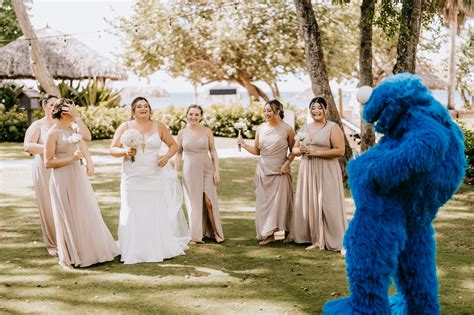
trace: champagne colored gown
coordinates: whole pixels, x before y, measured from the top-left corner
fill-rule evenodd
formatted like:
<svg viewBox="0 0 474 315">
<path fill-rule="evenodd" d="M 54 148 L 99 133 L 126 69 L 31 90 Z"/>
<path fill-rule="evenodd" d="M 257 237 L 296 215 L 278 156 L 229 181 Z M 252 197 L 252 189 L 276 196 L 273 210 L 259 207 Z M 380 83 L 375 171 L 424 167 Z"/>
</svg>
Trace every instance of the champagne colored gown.
<svg viewBox="0 0 474 315">
<path fill-rule="evenodd" d="M 73 163 L 51 170 L 50 190 L 53 213 L 55 223 L 59 260 L 59 264 L 67 266 L 86 267 L 98 263 L 112 260 L 119 254 L 119 250 L 101 215 L 96 197 L 84 168 L 80 165 L 80 161 L 74 161 Z M 63 158 L 72 155 L 76 149 L 77 145 L 66 140 L 73 132 L 72 128 L 61 129 L 55 152 L 56 158 Z"/>
<path fill-rule="evenodd" d="M 38 202 L 41 227 L 44 242 L 49 252 L 57 249 L 56 240 L 56 235 L 54 223 L 49 185 L 51 170 L 44 167 L 43 154 L 38 154 L 34 156 L 32 171 L 33 185 L 35 192 L 36 198 Z M 40 135 L 37 143 L 44 145 L 48 130 L 45 126 L 41 126 Z"/>
<path fill-rule="evenodd" d="M 289 237 L 297 243 L 306 243 L 319 244 L 319 248 L 338 251 L 342 249 L 343 236 L 347 227 L 347 220 L 345 212 L 344 192 L 341 169 L 337 158 L 330 159 L 303 155 L 299 168 L 292 225 L 292 231 Z M 337 124 L 329 121 L 322 129 L 314 133 L 308 133 L 304 141 L 307 147 L 324 150 L 332 149 L 330 138 L 332 128 Z"/>
<path fill-rule="evenodd" d="M 217 187 L 214 182 L 214 166 L 209 155 L 209 140 L 204 130 L 198 137 L 193 137 L 188 133 L 188 129 L 184 129 L 182 141 L 183 151 L 183 178 L 184 194 L 186 206 L 190 220 L 191 240 L 197 242 L 201 242 L 203 237 L 210 237 L 215 238 L 212 232 L 215 229 L 219 237 L 223 240 L 224 236 L 221 224 L 217 194 Z M 204 194 L 210 201 L 212 209 L 208 209 L 204 200 Z M 212 217 L 208 214 L 212 212 Z"/>
<path fill-rule="evenodd" d="M 288 140 L 288 128 L 292 128 L 285 123 L 281 123 L 274 128 L 269 126 L 268 123 L 264 123 L 260 128 L 259 132 L 260 158 L 256 168 L 255 182 L 256 186 L 256 225 L 257 239 L 261 240 L 271 235 L 277 230 L 289 232 L 290 226 L 291 213 L 293 206 L 293 197 L 292 178 L 290 173 L 280 175 L 280 169 L 287 159 L 289 147 Z"/>
</svg>

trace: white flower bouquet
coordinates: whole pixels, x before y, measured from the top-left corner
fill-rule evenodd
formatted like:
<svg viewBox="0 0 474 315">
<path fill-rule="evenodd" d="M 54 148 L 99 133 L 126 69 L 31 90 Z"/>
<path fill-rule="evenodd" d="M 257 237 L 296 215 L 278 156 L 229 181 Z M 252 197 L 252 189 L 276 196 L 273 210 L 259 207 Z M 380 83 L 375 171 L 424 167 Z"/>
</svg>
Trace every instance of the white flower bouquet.
<svg viewBox="0 0 474 315">
<path fill-rule="evenodd" d="M 240 121 L 235 123 L 234 124 L 234 129 L 235 127 L 238 131 L 238 137 L 240 137 L 242 132 L 247 130 L 247 126 L 244 122 Z M 241 150 L 241 145 L 239 145 L 238 147 L 239 153 Z"/>
<path fill-rule="evenodd" d="M 71 127 L 75 132 L 67 138 L 67 141 L 70 143 L 76 144 L 76 149 L 79 150 L 80 150 L 79 143 L 82 139 L 83 137 L 79 132 L 79 128 L 77 124 L 75 123 L 74 122 L 71 126 Z M 82 159 L 80 159 L 80 164 L 83 165 L 84 163 Z"/>
<path fill-rule="evenodd" d="M 307 136 L 305 132 L 300 130 L 300 132 L 299 130 L 295 136 L 295 140 L 297 141 L 301 141 L 300 142 L 305 140 L 306 136 Z"/>
<path fill-rule="evenodd" d="M 133 148 L 137 149 L 139 147 L 143 144 L 143 138 L 139 131 L 135 129 L 128 129 L 122 134 L 121 139 L 121 143 L 127 148 Z M 133 155 L 131 159 L 132 164 L 135 160 L 135 158 Z"/>
</svg>

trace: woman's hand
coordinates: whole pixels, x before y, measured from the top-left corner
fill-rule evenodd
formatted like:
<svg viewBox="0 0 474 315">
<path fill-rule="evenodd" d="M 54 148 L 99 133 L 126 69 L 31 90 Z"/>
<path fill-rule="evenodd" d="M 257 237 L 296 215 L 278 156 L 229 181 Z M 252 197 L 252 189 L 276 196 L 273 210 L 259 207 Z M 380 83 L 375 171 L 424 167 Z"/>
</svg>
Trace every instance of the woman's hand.
<svg viewBox="0 0 474 315">
<path fill-rule="evenodd" d="M 215 171 L 214 174 L 214 181 L 215 185 L 218 185 L 220 182 L 220 175 L 219 171 Z"/>
<path fill-rule="evenodd" d="M 290 167 L 290 163 L 288 163 L 288 161 L 286 162 L 281 166 L 280 171 L 280 175 L 289 173 Z"/>
<path fill-rule="evenodd" d="M 88 176 L 93 176 L 94 174 L 94 167 L 92 163 L 87 163 L 86 166 L 86 172 Z"/>
<path fill-rule="evenodd" d="M 308 151 L 309 148 L 305 145 L 304 141 L 300 141 L 299 146 L 299 147 L 301 154 L 304 154 L 302 155 L 309 153 L 309 149 Z"/>
<path fill-rule="evenodd" d="M 134 156 L 136 156 L 137 152 L 137 149 L 132 147 L 133 148 L 126 148 L 125 155 L 127 158 L 128 159 L 129 159 Z"/>
<path fill-rule="evenodd" d="M 64 110 L 64 112 L 68 114 L 69 114 L 75 121 L 78 116 L 76 109 L 76 105 L 74 104 L 67 105 L 67 109 Z"/>
<path fill-rule="evenodd" d="M 166 155 L 160 155 L 158 159 L 157 164 L 159 167 L 163 167 L 167 164 L 169 160 Z"/>
<path fill-rule="evenodd" d="M 84 157 L 82 152 L 80 151 L 82 150 L 76 150 L 73 155 L 73 160 L 76 161 L 82 159 Z"/>
<path fill-rule="evenodd" d="M 237 142 L 238 146 L 242 146 L 246 144 L 242 136 L 238 136 L 237 138 Z"/>
</svg>

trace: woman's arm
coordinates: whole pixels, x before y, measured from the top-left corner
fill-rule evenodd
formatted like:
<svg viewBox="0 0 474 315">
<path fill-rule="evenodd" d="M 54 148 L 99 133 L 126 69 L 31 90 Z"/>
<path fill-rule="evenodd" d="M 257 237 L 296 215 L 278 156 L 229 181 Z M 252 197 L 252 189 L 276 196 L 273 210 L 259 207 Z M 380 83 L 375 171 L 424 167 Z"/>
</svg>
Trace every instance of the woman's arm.
<svg viewBox="0 0 474 315">
<path fill-rule="evenodd" d="M 39 121 L 35 121 L 27 130 L 25 134 L 24 143 L 23 147 L 25 152 L 27 152 L 34 155 L 37 154 L 43 154 L 44 152 L 44 145 L 38 143 L 41 131 L 41 124 Z"/>
<path fill-rule="evenodd" d="M 206 128 L 206 130 L 208 138 L 209 145 L 209 149 L 213 164 L 214 168 L 214 183 L 217 185 L 220 181 L 220 173 L 219 160 L 217 152 L 215 145 L 215 142 L 213 134 L 211 130 L 212 129 Z"/>
<path fill-rule="evenodd" d="M 91 141 L 92 137 L 91 138 L 91 133 L 90 131 L 77 112 L 76 107 L 76 105 L 69 105 L 69 110 L 65 111 L 66 112 L 70 114 L 73 118 L 78 126 L 78 131 L 82 136 L 85 141 Z"/>
<path fill-rule="evenodd" d="M 182 142 L 182 138 L 183 130 L 180 130 L 178 133 L 177 139 L 178 149 L 175 159 L 175 168 L 176 172 L 179 172 L 181 162 L 182 158 L 183 151 Z"/>
<path fill-rule="evenodd" d="M 79 151 L 74 152 L 74 154 L 67 157 L 61 158 L 55 158 L 55 153 L 57 141 L 59 134 L 59 130 L 49 130 L 46 140 L 44 151 L 44 164 L 46 168 L 57 168 L 65 166 L 70 164 L 77 160 L 80 160 L 83 156 L 81 152 Z"/>
<path fill-rule="evenodd" d="M 158 129 L 160 133 L 160 136 L 163 141 L 169 147 L 168 152 L 164 155 L 160 156 L 158 162 L 158 166 L 162 167 L 166 165 L 169 160 L 170 159 L 175 155 L 178 150 L 178 145 L 174 139 L 173 138 L 169 130 L 163 123 L 159 122 L 158 123 Z"/>
<path fill-rule="evenodd" d="M 258 156 L 260 155 L 259 140 L 259 129 L 261 128 L 258 128 L 256 132 L 255 141 L 253 146 L 248 144 L 244 141 L 242 137 L 240 137 L 237 139 L 239 145 L 240 143 L 241 147 L 248 151 L 250 153 Z"/>
<path fill-rule="evenodd" d="M 345 153 L 345 149 L 344 136 L 343 132 L 338 125 L 334 125 L 331 130 L 330 140 L 332 148 L 327 150 L 323 150 L 317 149 L 310 147 L 308 155 L 318 157 L 325 158 L 329 159 L 342 157 Z"/>
<path fill-rule="evenodd" d="M 303 155 L 303 154 L 300 149 L 300 141 L 298 140 L 296 140 L 294 145 L 291 151 L 292 151 L 293 155 L 295 156 L 299 156 Z"/>
<path fill-rule="evenodd" d="M 295 157 L 295 156 L 292 151 L 293 146 L 294 148 L 295 142 L 295 134 L 293 130 L 294 129 L 289 126 L 288 125 L 287 139 L 288 143 L 289 153 L 287 157 L 287 159 L 281 167 L 280 171 L 282 174 L 287 173 L 289 172 L 290 168 L 290 166 Z"/>
<path fill-rule="evenodd" d="M 88 176 L 92 176 L 94 173 L 94 167 L 90 152 L 85 141 L 81 140 L 79 144 L 80 151 L 81 151 L 86 161 L 86 168 L 87 174 Z"/>
<path fill-rule="evenodd" d="M 123 148 L 122 143 L 121 145 L 120 139 L 123 133 L 126 129 L 126 123 L 122 123 L 117 129 L 112 140 L 109 150 L 110 155 L 114 156 L 115 157 L 123 157 L 127 156 L 127 149 Z"/>
</svg>

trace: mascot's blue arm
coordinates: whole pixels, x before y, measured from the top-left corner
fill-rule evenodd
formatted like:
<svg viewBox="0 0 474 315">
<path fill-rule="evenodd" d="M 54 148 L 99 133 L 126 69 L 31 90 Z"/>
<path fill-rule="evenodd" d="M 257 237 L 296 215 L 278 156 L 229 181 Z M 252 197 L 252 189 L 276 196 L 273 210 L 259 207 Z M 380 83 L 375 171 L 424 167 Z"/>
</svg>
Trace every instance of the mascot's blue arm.
<svg viewBox="0 0 474 315">
<path fill-rule="evenodd" d="M 385 146 L 385 140 L 376 151 L 379 163 L 370 163 L 369 178 L 382 192 L 387 192 L 405 181 L 409 180 L 412 176 L 420 173 L 429 172 L 439 161 L 443 160 L 447 152 L 449 139 L 446 130 L 440 123 L 433 119 L 425 118 L 421 118 L 415 122 L 417 124 L 400 139 L 398 145 Z"/>
</svg>

